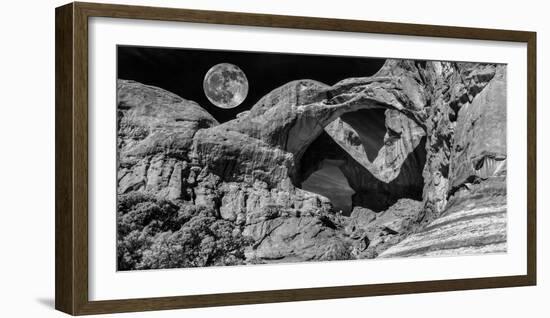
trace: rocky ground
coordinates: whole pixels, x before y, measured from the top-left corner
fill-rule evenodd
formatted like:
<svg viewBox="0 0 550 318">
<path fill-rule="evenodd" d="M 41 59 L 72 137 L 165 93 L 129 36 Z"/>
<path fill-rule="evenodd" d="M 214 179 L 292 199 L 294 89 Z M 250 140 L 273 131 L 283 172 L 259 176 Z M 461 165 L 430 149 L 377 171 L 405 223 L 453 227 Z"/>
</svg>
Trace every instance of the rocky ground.
<svg viewBox="0 0 550 318">
<path fill-rule="evenodd" d="M 125 80 L 118 80 L 118 265 L 120 270 L 284 262 L 336 260 L 363 258 L 506 252 L 506 66 L 490 64 L 388 60 L 379 72 L 371 77 L 346 79 L 332 86 L 309 80 L 294 81 L 275 89 L 234 120 L 220 124 L 199 105 L 159 88 Z M 326 180 L 327 184 L 342 185 L 341 191 L 325 191 L 323 186 L 311 186 L 313 180 Z"/>
</svg>

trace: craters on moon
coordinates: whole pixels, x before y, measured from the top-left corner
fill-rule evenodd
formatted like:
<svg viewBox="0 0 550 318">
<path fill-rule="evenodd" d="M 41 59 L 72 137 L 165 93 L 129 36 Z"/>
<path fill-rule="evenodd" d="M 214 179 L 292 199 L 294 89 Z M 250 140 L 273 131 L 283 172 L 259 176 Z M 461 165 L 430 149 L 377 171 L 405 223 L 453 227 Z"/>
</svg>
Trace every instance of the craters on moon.
<svg viewBox="0 0 550 318">
<path fill-rule="evenodd" d="M 228 63 L 220 63 L 210 68 L 204 77 L 203 86 L 204 92 L 210 102 L 218 107 L 226 109 L 237 107 L 239 105 L 244 101 L 248 93 L 248 81 L 245 74 L 238 66 Z"/>
</svg>

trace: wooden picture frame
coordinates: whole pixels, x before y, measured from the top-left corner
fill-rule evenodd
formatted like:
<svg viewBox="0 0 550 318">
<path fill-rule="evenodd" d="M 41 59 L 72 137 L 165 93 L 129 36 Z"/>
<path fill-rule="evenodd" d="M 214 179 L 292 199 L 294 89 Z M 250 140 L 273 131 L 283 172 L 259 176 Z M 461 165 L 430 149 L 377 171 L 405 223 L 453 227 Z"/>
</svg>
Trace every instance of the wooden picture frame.
<svg viewBox="0 0 550 318">
<path fill-rule="evenodd" d="M 223 12 L 74 2 L 56 9 L 56 173 L 56 225 L 55 309 L 74 315 L 157 310 L 295 301 L 463 290 L 536 285 L 536 33 L 532 32 L 363 21 L 229 12 Z M 89 278 L 88 273 L 88 89 L 88 21 L 89 17 L 108 17 L 120 19 L 138 19 L 284 28 L 404 35 L 426 37 L 436 37 L 521 42 L 527 44 L 527 128 L 527 255 L 527 274 L 518 276 L 491 277 L 398 283 L 278 290 L 134 299 L 120 299 L 100 301 L 90 301 L 88 295 Z"/>
</svg>

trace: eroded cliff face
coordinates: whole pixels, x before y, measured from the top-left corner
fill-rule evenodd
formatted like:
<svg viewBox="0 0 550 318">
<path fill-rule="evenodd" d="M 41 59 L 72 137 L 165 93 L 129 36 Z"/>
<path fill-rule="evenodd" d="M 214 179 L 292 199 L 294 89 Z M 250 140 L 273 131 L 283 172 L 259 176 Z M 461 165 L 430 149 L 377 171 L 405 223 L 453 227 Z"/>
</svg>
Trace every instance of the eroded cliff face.
<svg viewBox="0 0 550 318">
<path fill-rule="evenodd" d="M 505 66 L 490 64 L 388 60 L 379 72 L 371 77 L 346 79 L 332 86 L 309 80 L 294 81 L 274 90 L 263 98 L 250 110 L 221 125 L 197 104 L 160 89 L 129 81 L 118 80 L 119 130 L 118 134 L 119 156 L 118 191 L 120 196 L 137 193 L 160 198 L 178 206 L 181 211 L 166 219 L 179 226 L 177 215 L 184 214 L 192 219 L 200 213 L 188 207 L 199 206 L 209 211 L 243 246 L 224 246 L 242 263 L 325 260 L 401 256 L 425 253 L 426 249 L 411 250 L 416 245 L 436 246 L 429 253 L 437 253 L 444 248 L 434 243 L 437 238 L 456 230 L 450 223 L 466 219 L 465 230 L 488 224 L 484 208 L 494 212 L 490 217 L 505 217 L 506 133 Z M 476 235 L 455 238 L 456 251 L 469 246 L 486 246 L 485 251 L 501 251 L 506 227 L 498 222 Z M 121 252 L 124 259 L 132 259 L 144 269 L 148 266 L 139 258 L 154 255 L 153 248 L 164 232 L 156 230 L 149 241 L 145 240 L 141 249 Z M 343 192 L 332 195 L 324 191 L 318 180 L 342 185 Z M 142 218 L 141 235 L 155 220 L 155 215 Z"/>
<path fill-rule="evenodd" d="M 487 67 L 481 71 L 472 71 L 465 76 L 466 81 L 478 83 L 480 77 L 486 80 L 490 78 L 489 83 L 482 89 L 477 87 L 475 96 L 470 95 L 458 110 L 453 132 L 453 137 L 445 151 L 448 162 L 448 180 L 441 175 L 445 187 L 438 189 L 435 181 L 431 193 L 442 192 L 446 194 L 445 205 L 437 213 L 438 217 L 417 233 L 411 235 L 402 242 L 384 252 L 380 257 L 390 257 L 469 254 L 506 251 L 506 80 L 505 67 L 500 65 L 492 68 Z M 433 200 L 426 200 L 427 208 L 433 208 Z"/>
</svg>

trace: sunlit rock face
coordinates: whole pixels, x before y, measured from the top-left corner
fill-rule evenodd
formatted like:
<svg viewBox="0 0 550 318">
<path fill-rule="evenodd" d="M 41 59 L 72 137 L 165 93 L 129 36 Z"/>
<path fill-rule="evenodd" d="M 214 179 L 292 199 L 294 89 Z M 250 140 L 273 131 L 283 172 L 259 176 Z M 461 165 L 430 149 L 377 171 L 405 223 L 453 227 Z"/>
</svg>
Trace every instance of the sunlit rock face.
<svg viewBox="0 0 550 318">
<path fill-rule="evenodd" d="M 207 112 L 195 102 L 189 101 L 167 91 L 156 87 L 144 85 L 133 81 L 119 80 L 117 84 L 118 116 L 118 129 L 117 140 L 119 164 L 117 182 L 117 193 L 123 194 L 135 191 L 153 193 L 157 195 L 171 199 L 180 199 L 187 196 L 184 180 L 189 168 L 189 161 L 185 159 L 189 154 L 195 133 L 200 129 L 218 125 L 217 121 Z"/>
<path fill-rule="evenodd" d="M 386 250 L 408 237 L 410 233 L 415 231 L 418 227 L 417 220 L 423 208 L 423 202 L 409 199 L 400 199 L 390 206 L 385 211 L 379 212 L 375 212 L 365 208 L 355 207 L 347 222 L 345 229 L 353 243 L 353 254 L 358 258 L 373 258 L 377 257 Z"/>
<path fill-rule="evenodd" d="M 451 153 L 452 163 L 450 170 L 451 187 L 456 188 L 466 183 L 471 183 L 476 179 L 487 179 L 494 175 L 505 175 L 506 168 L 506 86 L 504 66 L 498 66 L 494 77 L 484 90 L 477 95 L 471 102 L 465 105 L 460 109 L 458 119 L 456 123 L 454 143 Z"/>
<path fill-rule="evenodd" d="M 491 79 L 485 88 L 479 91 L 475 97 L 466 100 L 458 112 L 454 134 L 451 144 L 448 175 L 449 179 L 445 207 L 440 217 L 434 220 L 421 230 L 381 254 L 381 257 L 412 257 L 506 252 L 506 210 L 506 88 L 505 71 L 504 66 L 498 65 L 495 73 L 487 72 L 486 68 L 481 71 L 472 70 L 468 75 L 473 83 L 479 83 L 478 76 L 483 80 Z M 445 177 L 440 176 L 440 181 Z"/>
<path fill-rule="evenodd" d="M 440 217 L 430 222 L 420 230 L 401 241 L 380 254 L 383 258 L 398 257 L 442 256 L 469 255 L 484 253 L 503 253 L 507 251 L 507 225 L 506 186 L 505 177 L 493 176 L 482 182 L 468 185 L 451 196 L 444 212 Z"/>
<path fill-rule="evenodd" d="M 496 71 L 497 65 L 493 64 L 437 62 L 426 63 L 419 73 L 432 85 L 430 102 L 431 106 L 426 108 L 428 117 L 425 123 L 427 135 L 427 163 L 424 168 L 423 174 L 425 182 L 424 190 L 425 212 L 425 221 L 432 220 L 440 216 L 445 210 L 449 193 L 453 191 L 449 174 L 451 167 L 455 165 L 456 157 L 452 154 L 456 149 L 456 143 L 460 143 L 460 127 L 465 120 L 461 114 L 462 110 L 469 108 L 478 95 L 484 91 L 487 85 L 491 83 Z M 488 112 L 488 116 L 501 116 L 492 112 Z M 473 139 L 483 140 L 477 136 Z M 505 107 L 505 103 L 498 107 Z"/>
</svg>

